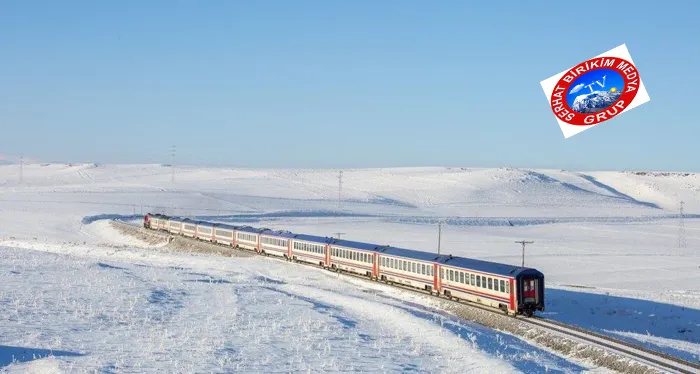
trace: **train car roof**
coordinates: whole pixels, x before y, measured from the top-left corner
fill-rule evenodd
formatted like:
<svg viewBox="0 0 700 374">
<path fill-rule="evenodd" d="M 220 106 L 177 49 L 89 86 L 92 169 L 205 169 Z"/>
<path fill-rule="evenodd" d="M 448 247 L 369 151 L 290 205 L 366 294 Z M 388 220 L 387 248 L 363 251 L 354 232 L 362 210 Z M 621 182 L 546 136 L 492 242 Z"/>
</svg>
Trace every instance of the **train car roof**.
<svg viewBox="0 0 700 374">
<path fill-rule="evenodd" d="M 381 250 L 382 254 L 401 257 L 423 261 L 433 262 L 437 262 L 440 257 L 437 253 L 433 253 L 421 251 L 410 249 L 387 246 Z"/>
<path fill-rule="evenodd" d="M 468 269 L 488 273 L 505 276 L 514 277 L 522 274 L 537 275 L 541 275 L 543 274 L 534 269 L 512 265 L 462 257 L 457 257 L 449 255 L 443 255 L 437 262 L 444 265 Z"/>
<path fill-rule="evenodd" d="M 183 222 L 187 220 L 187 218 L 177 217 L 168 217 L 168 220 L 171 221 L 179 222 Z"/>
<path fill-rule="evenodd" d="M 332 243 L 329 244 L 334 245 L 341 246 L 343 247 L 357 249 L 376 252 L 381 250 L 384 245 L 362 242 L 353 241 L 338 239 L 334 239 Z"/>
<path fill-rule="evenodd" d="M 335 238 L 328 237 L 324 237 L 312 235 L 302 234 L 296 234 L 293 238 L 297 240 L 304 241 L 313 242 L 321 244 L 329 244 L 333 242 Z"/>
<path fill-rule="evenodd" d="M 289 238 L 293 238 L 297 235 L 289 231 L 283 230 L 270 230 L 268 229 L 263 232 L 261 232 L 261 235 L 278 237 Z"/>
<path fill-rule="evenodd" d="M 257 228 L 250 226 L 242 226 L 240 227 L 236 227 L 237 232 L 238 231 L 254 233 L 258 234 L 267 231 L 272 231 L 266 228 Z"/>
</svg>

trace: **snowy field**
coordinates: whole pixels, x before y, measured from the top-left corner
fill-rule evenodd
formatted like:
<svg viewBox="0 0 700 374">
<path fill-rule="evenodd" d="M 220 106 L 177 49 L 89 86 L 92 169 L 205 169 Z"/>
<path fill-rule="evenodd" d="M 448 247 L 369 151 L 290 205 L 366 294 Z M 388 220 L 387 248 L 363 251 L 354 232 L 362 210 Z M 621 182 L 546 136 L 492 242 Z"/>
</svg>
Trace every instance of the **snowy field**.
<svg viewBox="0 0 700 374">
<path fill-rule="evenodd" d="M 409 295 L 393 299 L 382 297 L 382 287 L 367 287 L 326 272 L 256 257 L 231 257 L 171 253 L 117 233 L 104 218 L 138 219 L 142 213 L 157 212 L 330 236 L 342 231 L 345 238 L 431 251 L 437 248 L 437 221 L 444 221 L 441 252 L 515 264 L 521 262 L 521 248 L 514 240 L 534 240 L 527 248 L 525 263 L 546 273 L 548 317 L 575 324 L 697 361 L 700 353 L 700 175 L 683 173 L 576 172 L 555 170 L 424 168 L 344 170 L 339 212 L 337 171 L 177 168 L 173 184 L 170 169 L 159 165 L 25 165 L 21 184 L 18 165 L 0 165 L 0 332 L 0 369 L 22 372 L 29 368 L 60 372 L 289 372 L 293 371 L 452 372 L 582 372 L 590 366 L 547 352 L 515 337 L 454 319 L 430 307 L 430 299 Z M 685 201 L 685 247 L 679 248 L 679 201 Z"/>
</svg>

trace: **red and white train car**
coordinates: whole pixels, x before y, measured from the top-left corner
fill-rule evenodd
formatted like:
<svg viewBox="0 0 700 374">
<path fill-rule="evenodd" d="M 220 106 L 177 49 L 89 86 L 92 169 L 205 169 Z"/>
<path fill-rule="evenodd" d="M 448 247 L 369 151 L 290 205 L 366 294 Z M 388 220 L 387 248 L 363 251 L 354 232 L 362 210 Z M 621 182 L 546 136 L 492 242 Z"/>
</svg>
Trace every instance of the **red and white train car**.
<svg viewBox="0 0 700 374">
<path fill-rule="evenodd" d="M 345 271 L 377 280 L 418 288 L 440 296 L 467 301 L 503 310 L 509 314 L 524 314 L 530 316 L 535 311 L 544 311 L 544 275 L 536 269 L 460 257 L 352 241 L 244 226 L 240 227 L 148 214 L 144 219 L 144 227 L 158 230 L 255 251 L 262 254 L 284 257 L 290 260 L 316 264 L 334 271 Z"/>
</svg>

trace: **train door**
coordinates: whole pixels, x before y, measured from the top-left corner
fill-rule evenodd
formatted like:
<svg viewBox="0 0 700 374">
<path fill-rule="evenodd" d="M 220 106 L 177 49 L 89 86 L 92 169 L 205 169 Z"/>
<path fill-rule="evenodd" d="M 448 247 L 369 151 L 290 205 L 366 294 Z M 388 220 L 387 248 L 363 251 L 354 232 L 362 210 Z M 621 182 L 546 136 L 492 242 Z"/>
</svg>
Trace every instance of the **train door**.
<svg viewBox="0 0 700 374">
<path fill-rule="evenodd" d="M 437 295 L 440 295 L 442 291 L 441 288 L 441 282 L 442 282 L 440 277 L 441 271 L 441 269 L 439 265 L 435 264 L 433 268 L 433 278 L 434 276 L 433 283 L 433 288 Z"/>
<path fill-rule="evenodd" d="M 523 302 L 526 304 L 537 304 L 539 300 L 538 293 L 537 294 L 538 288 L 538 279 L 523 279 Z"/>
</svg>

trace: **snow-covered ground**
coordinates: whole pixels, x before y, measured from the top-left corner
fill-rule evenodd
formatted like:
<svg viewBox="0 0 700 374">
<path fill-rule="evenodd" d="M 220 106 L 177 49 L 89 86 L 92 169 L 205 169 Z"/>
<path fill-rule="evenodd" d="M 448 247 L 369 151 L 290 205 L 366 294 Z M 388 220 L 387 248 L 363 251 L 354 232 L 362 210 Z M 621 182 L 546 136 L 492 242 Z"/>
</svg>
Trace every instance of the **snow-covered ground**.
<svg viewBox="0 0 700 374">
<path fill-rule="evenodd" d="M 539 349 L 509 335 L 454 320 L 422 305 L 383 298 L 331 274 L 260 258 L 227 258 L 167 253 L 115 232 L 102 218 L 138 216 L 148 211 L 235 222 L 329 236 L 342 231 L 344 238 L 436 251 L 437 221 L 444 219 L 442 252 L 516 264 L 521 262 L 521 248 L 514 240 L 535 240 L 526 249 L 526 264 L 545 272 L 547 283 L 547 316 L 697 360 L 700 350 L 700 175 L 683 173 L 579 172 L 552 170 L 425 168 L 344 170 L 339 213 L 337 171 L 177 168 L 173 184 L 170 168 L 157 165 L 24 165 L 21 184 L 18 165 L 0 165 L 0 337 L 0 367 L 22 371 L 30 367 L 108 371 L 222 371 L 249 372 L 324 370 L 463 372 L 540 372 L 546 370 L 580 372 L 587 366 Z M 679 249 L 679 201 L 685 201 L 685 247 Z M 34 355 L 45 356 L 52 349 L 54 358 L 33 360 Z M 11 364 L 13 356 L 24 363 Z"/>
</svg>

